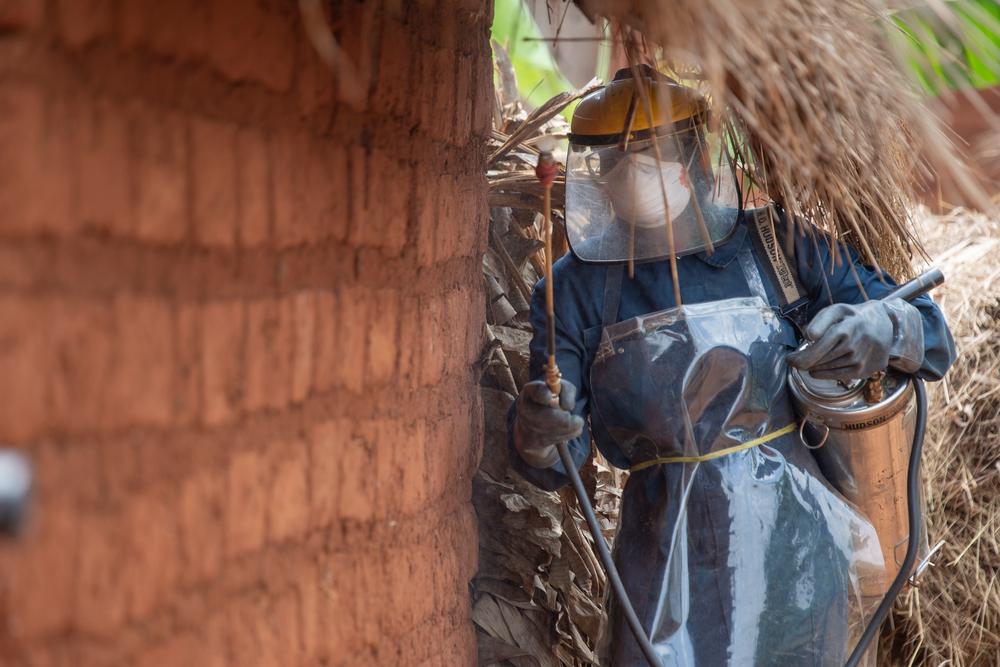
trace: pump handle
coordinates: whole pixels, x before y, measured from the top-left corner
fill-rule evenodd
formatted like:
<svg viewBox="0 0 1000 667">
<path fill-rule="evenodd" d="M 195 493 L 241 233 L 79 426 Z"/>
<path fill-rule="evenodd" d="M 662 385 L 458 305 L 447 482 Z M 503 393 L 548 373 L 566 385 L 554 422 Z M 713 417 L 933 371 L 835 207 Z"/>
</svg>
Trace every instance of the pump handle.
<svg viewBox="0 0 1000 667">
<path fill-rule="evenodd" d="M 883 297 L 882 300 L 886 300 L 897 298 L 907 301 L 911 301 L 916 298 L 926 293 L 944 282 L 944 276 L 941 270 L 936 267 L 932 267 L 923 273 L 898 287 L 893 291 Z"/>
</svg>

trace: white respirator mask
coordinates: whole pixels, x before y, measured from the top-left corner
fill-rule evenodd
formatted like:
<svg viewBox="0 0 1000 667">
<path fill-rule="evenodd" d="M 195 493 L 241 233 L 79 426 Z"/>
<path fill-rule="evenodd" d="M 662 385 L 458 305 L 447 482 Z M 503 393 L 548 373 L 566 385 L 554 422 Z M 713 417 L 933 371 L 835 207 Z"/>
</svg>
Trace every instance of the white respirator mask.
<svg viewBox="0 0 1000 667">
<path fill-rule="evenodd" d="M 617 216 L 623 220 L 647 228 L 665 225 L 666 221 L 663 193 L 660 186 L 661 178 L 668 203 L 670 221 L 675 220 L 688 206 L 691 196 L 683 166 L 676 162 L 662 162 L 658 164 L 655 156 L 647 153 L 633 153 L 624 157 L 601 178 Z"/>
</svg>

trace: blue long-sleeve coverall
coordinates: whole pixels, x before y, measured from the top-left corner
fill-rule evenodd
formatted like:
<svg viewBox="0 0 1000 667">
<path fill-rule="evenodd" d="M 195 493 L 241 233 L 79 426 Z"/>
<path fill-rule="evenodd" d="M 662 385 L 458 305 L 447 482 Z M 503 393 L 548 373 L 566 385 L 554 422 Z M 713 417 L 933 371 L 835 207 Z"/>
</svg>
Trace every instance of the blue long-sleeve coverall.
<svg viewBox="0 0 1000 667">
<path fill-rule="evenodd" d="M 601 336 L 604 289 L 608 265 L 583 263 L 570 253 L 556 262 L 553 271 L 557 359 L 563 378 L 578 387 L 575 413 L 585 417 L 590 414 L 590 369 Z M 683 303 L 692 304 L 753 295 L 736 255 L 745 244 L 751 245 L 746 219 L 750 213 L 741 213 L 733 234 L 710 255 L 702 252 L 678 259 L 678 275 Z M 827 241 L 817 232 L 818 244 L 807 235 L 794 234 L 794 260 L 801 284 L 809 296 L 808 316 L 809 320 L 823 308 L 834 302 L 860 303 L 865 300 L 847 263 L 840 260 L 832 270 Z M 617 322 L 675 306 L 668 260 L 636 264 L 634 278 L 623 279 Z M 926 294 L 913 301 L 923 317 L 924 358 L 917 375 L 928 380 L 940 380 L 955 358 L 954 344 L 943 315 Z M 639 520 L 630 515 L 658 513 L 657 493 L 666 489 L 655 473 L 646 470 L 632 475 L 627 486 L 643 486 L 643 492 L 626 490 L 622 510 L 622 529 Z M 656 586 L 656 558 L 644 563 L 645 546 L 624 555 L 619 548 L 616 558 L 641 619 L 649 612 L 643 609 L 643 585 Z M 531 344 L 531 378 L 541 380 L 546 359 L 546 326 L 543 280 L 534 289 L 530 319 L 535 332 Z M 510 443 L 511 465 L 528 480 L 546 490 L 555 490 L 568 482 L 561 462 L 546 469 L 531 468 L 520 458 Z M 897 284 L 886 275 L 884 282 L 852 252 L 851 260 L 869 298 L 878 298 L 890 292 Z M 628 469 L 629 463 L 610 437 L 601 437 L 601 430 L 595 431 L 597 445 L 609 463 Z M 585 461 L 590 451 L 590 433 L 586 430 L 568 445 L 577 467 Z M 786 653 L 784 645 L 774 650 L 775 658 L 760 657 L 756 664 L 814 664 L 805 659 L 795 662 L 795 648 Z M 614 664 L 631 665 L 632 647 L 614 651 Z M 790 351 L 798 344 L 798 334 L 789 322 L 782 323 Z M 765 278 L 764 287 L 772 306 L 778 303 L 774 286 Z M 724 656 L 707 656 L 698 664 L 725 664 Z M 765 259 L 753 253 L 760 274 L 766 276 Z M 784 220 L 776 220 L 775 228 L 781 238 L 786 232 Z M 816 634 L 806 631 L 800 643 L 816 642 Z M 614 634 L 628 634 L 621 622 L 614 623 Z M 507 425 L 512 426 L 517 410 L 512 407 Z M 832 581 L 831 588 L 844 585 L 842 581 Z M 632 638 L 615 637 L 616 642 Z"/>
</svg>

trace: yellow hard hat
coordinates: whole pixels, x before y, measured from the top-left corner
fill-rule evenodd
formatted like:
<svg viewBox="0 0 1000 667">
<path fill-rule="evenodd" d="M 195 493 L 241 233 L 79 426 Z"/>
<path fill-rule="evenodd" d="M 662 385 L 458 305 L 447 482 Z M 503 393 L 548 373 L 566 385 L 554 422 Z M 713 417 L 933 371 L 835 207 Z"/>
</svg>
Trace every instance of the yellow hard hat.
<svg viewBox="0 0 1000 667">
<path fill-rule="evenodd" d="M 641 82 L 646 88 L 653 118 L 651 122 L 630 68 L 620 69 L 609 84 L 583 98 L 573 113 L 569 138 L 572 143 L 587 145 L 619 143 L 630 115 L 632 119 L 629 141 L 647 138 L 652 134 L 661 134 L 660 128 L 667 132 L 706 122 L 709 107 L 707 99 L 695 89 L 685 86 L 645 65 L 640 65 Z"/>
</svg>

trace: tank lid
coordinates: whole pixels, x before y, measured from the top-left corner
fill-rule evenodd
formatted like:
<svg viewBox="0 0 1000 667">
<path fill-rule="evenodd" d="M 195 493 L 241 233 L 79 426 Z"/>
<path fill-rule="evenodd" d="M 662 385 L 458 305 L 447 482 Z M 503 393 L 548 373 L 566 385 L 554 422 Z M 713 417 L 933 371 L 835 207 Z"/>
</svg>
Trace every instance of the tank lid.
<svg viewBox="0 0 1000 667">
<path fill-rule="evenodd" d="M 838 401 L 850 399 L 862 391 L 864 380 L 856 379 L 845 381 L 815 378 L 807 371 L 791 368 L 791 374 L 806 394 L 818 399 Z"/>
</svg>

